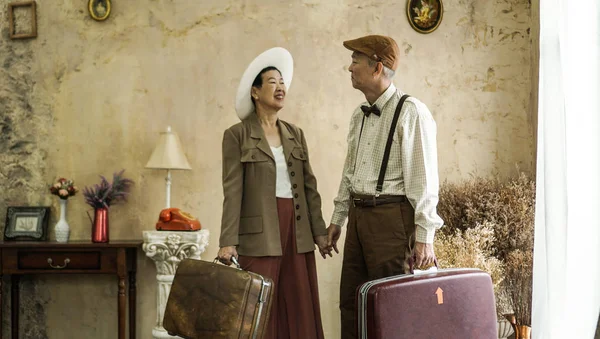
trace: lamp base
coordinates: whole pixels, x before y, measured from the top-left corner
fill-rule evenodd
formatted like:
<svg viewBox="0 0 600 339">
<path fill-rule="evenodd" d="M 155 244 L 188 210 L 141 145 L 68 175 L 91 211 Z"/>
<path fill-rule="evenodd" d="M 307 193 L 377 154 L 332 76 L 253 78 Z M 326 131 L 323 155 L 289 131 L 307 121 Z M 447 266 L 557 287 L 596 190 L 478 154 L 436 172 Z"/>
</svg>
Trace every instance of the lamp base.
<svg viewBox="0 0 600 339">
<path fill-rule="evenodd" d="M 171 182 L 172 182 L 171 178 L 171 170 L 169 169 L 167 169 L 167 177 L 165 178 L 166 184 L 166 203 L 165 208 L 170 208 L 170 200 Z"/>
</svg>

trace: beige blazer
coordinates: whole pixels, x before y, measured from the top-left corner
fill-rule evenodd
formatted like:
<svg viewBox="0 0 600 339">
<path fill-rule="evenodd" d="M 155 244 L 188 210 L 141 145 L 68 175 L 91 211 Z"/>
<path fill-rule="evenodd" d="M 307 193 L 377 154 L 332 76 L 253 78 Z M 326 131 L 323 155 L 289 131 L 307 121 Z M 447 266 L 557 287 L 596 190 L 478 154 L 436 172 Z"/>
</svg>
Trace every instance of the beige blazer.
<svg viewBox="0 0 600 339">
<path fill-rule="evenodd" d="M 226 130 L 224 134 L 222 146 L 222 180 L 224 196 L 220 243 L 220 247 L 229 246 L 237 246 L 238 254 L 250 256 L 282 256 L 276 196 L 276 167 L 275 160 L 256 114 L 251 114 L 248 118 Z M 315 247 L 313 236 L 327 234 L 321 210 L 321 199 L 317 189 L 317 182 L 310 165 L 306 142 L 302 129 L 282 120 L 278 120 L 282 144 L 292 187 L 296 225 L 295 235 L 298 253 L 314 251 Z"/>
</svg>

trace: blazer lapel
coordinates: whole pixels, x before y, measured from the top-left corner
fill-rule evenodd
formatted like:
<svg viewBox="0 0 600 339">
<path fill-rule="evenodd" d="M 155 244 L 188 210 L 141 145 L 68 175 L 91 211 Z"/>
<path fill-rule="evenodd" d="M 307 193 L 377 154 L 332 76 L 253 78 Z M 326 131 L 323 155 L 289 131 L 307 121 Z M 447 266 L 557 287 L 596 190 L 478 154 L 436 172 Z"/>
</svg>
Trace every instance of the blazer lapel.
<svg viewBox="0 0 600 339">
<path fill-rule="evenodd" d="M 291 154 L 294 147 L 296 147 L 296 142 L 294 142 L 295 138 L 288 129 L 286 125 L 279 120 L 278 121 L 279 128 L 280 130 L 280 134 L 284 152 L 284 154 L 286 161 L 288 160 Z"/>
<path fill-rule="evenodd" d="M 248 119 L 250 124 L 251 130 L 251 137 L 257 141 L 256 147 L 262 151 L 274 160 L 274 156 L 267 141 L 262 128 L 255 113 L 251 113 Z"/>
</svg>

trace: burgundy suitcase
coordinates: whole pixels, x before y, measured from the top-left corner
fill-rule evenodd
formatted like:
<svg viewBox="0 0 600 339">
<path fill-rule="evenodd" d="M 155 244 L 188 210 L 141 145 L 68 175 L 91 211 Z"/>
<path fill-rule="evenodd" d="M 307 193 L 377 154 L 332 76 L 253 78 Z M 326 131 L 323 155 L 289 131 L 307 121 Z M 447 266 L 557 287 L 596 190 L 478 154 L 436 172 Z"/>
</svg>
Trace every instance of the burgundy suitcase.
<svg viewBox="0 0 600 339">
<path fill-rule="evenodd" d="M 492 281 L 488 274 L 478 269 L 441 269 L 434 273 L 427 273 L 420 275 L 406 274 L 365 282 L 357 290 L 358 337 L 364 339 L 390 339 L 399 338 L 422 339 L 497 339 L 497 319 Z"/>
</svg>

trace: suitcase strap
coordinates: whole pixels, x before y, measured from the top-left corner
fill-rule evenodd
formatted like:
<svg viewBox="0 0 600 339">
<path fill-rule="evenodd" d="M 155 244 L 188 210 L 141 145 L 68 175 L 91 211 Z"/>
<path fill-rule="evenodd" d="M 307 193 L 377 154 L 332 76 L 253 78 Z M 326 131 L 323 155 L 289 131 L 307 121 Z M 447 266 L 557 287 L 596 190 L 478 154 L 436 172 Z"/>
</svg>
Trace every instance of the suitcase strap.
<svg viewBox="0 0 600 339">
<path fill-rule="evenodd" d="M 237 269 L 241 270 L 241 266 L 238 261 L 233 255 L 230 259 L 230 260 L 236 265 Z"/>
<path fill-rule="evenodd" d="M 251 331 L 253 334 L 251 339 L 257 339 L 258 332 L 258 328 L 260 324 L 260 320 L 266 300 L 266 292 L 267 288 L 271 283 L 265 280 L 265 278 L 261 275 L 257 274 L 261 279 L 261 289 L 259 294 L 257 306 L 257 310 L 254 317 L 252 326 L 253 330 Z M 241 266 L 236 258 L 233 255 L 230 259 L 235 266 L 237 270 L 242 270 Z M 218 263 L 219 261 L 217 256 L 213 262 Z"/>
<path fill-rule="evenodd" d="M 264 278 L 264 277 L 261 276 L 262 282 L 261 290 L 259 295 L 259 299 L 257 305 L 258 310 L 255 314 L 254 325 L 253 324 L 254 329 L 252 338 L 257 339 L 257 335 L 259 332 L 258 328 L 260 324 L 260 320 L 262 315 L 263 310 L 266 300 L 266 295 L 265 297 L 266 292 L 266 288 L 270 283 L 266 282 Z M 270 319 L 266 319 L 267 322 Z"/>
</svg>

